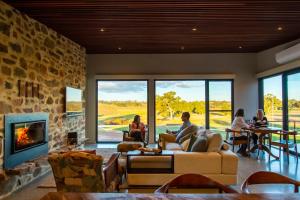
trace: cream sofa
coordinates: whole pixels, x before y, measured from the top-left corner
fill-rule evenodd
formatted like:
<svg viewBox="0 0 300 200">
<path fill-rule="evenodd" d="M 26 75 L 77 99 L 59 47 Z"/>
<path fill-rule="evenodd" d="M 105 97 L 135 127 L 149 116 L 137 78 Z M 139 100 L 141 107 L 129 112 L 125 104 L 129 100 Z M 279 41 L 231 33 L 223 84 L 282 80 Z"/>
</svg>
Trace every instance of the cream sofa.
<svg viewBox="0 0 300 200">
<path fill-rule="evenodd" d="M 238 158 L 236 154 L 229 150 L 220 150 L 220 149 L 216 152 L 186 152 L 182 150 L 182 146 L 176 143 L 166 143 L 166 150 L 169 150 L 173 151 L 174 157 L 174 164 L 173 173 L 127 173 L 127 182 L 129 186 L 158 186 L 163 184 L 177 176 L 182 174 L 193 173 L 205 175 L 217 181 L 226 185 L 233 185 L 237 184 L 237 180 Z M 143 156 L 132 158 L 131 162 L 133 167 L 142 168 L 156 168 L 159 166 L 168 168 L 172 163 L 170 157 L 163 157 L 165 158 L 159 156 L 155 157 Z M 208 150 L 210 149 L 210 145 L 216 141 L 208 139 Z"/>
</svg>

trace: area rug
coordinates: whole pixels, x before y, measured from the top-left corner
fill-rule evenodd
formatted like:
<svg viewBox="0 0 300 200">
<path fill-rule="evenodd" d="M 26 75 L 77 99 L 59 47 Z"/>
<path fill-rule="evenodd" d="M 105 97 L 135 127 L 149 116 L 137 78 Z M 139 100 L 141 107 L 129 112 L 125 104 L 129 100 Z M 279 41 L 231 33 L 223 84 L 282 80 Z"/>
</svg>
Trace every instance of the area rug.
<svg viewBox="0 0 300 200">
<path fill-rule="evenodd" d="M 56 186 L 54 178 L 52 172 L 47 175 L 44 176 L 42 182 L 38 187 L 39 188 L 56 188 Z M 116 149 L 114 148 L 104 148 L 98 149 L 97 147 L 96 152 L 97 153 L 95 154 L 100 155 L 104 158 L 104 164 L 106 163 L 114 152 L 116 152 Z M 88 149 L 90 148 L 86 148 L 84 149 Z"/>
</svg>

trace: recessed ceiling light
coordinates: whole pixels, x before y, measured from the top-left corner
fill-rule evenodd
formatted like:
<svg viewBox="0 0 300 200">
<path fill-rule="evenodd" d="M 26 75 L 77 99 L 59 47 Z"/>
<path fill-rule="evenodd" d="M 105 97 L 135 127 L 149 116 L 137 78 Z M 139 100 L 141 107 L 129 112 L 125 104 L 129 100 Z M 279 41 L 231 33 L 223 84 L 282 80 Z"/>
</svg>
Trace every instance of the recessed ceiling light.
<svg viewBox="0 0 300 200">
<path fill-rule="evenodd" d="M 242 46 L 238 46 L 239 50 L 240 49 L 244 48 Z"/>
<path fill-rule="evenodd" d="M 106 30 L 104 28 L 100 28 L 100 32 L 104 32 Z"/>
<path fill-rule="evenodd" d="M 118 47 L 118 50 L 122 50 L 122 47 Z"/>
<path fill-rule="evenodd" d="M 184 50 L 186 48 L 183 46 L 181 46 L 181 50 Z"/>
<path fill-rule="evenodd" d="M 192 31 L 197 31 L 197 28 L 194 27 L 193 29 L 192 27 Z"/>
<path fill-rule="evenodd" d="M 283 29 L 283 27 L 279 26 L 277 28 L 278 31 L 282 31 Z"/>
</svg>

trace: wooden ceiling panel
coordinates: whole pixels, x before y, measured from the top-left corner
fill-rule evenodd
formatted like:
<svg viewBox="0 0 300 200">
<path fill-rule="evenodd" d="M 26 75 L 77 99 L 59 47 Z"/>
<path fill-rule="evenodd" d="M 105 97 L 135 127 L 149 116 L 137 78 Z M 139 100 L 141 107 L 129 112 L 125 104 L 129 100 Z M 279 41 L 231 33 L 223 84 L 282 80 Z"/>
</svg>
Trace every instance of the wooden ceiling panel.
<svg viewBox="0 0 300 200">
<path fill-rule="evenodd" d="M 225 52 L 257 52 L 300 37 L 300 1 L 258 0 L 243 1 L 239 0 L 116 0 L 79 0 L 75 1 L 67 0 L 46 0 L 42 1 L 30 0 L 6 0 L 7 3 L 82 45 L 86 47 L 88 53 L 202 53 Z M 283 30 L 276 30 L 281 26 Z M 193 28 L 198 29 L 193 32 Z M 104 32 L 99 31 L 103 28 Z"/>
</svg>

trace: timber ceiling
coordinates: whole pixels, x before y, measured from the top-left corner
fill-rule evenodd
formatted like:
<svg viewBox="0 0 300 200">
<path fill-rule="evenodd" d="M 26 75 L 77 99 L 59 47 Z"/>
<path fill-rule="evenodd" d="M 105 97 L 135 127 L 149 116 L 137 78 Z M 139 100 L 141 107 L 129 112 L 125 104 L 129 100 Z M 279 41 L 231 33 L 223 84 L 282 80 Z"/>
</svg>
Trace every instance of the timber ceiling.
<svg viewBox="0 0 300 200">
<path fill-rule="evenodd" d="M 75 1 L 67 0 L 6 0 L 5 2 L 80 44 L 86 48 L 88 53 L 207 53 L 230 52 L 256 52 L 296 39 L 300 37 L 300 1 L 256 0 L 243 1 L 239 0 L 89 0 L 79 0 Z"/>
</svg>

